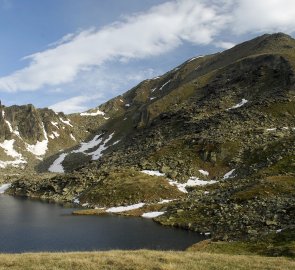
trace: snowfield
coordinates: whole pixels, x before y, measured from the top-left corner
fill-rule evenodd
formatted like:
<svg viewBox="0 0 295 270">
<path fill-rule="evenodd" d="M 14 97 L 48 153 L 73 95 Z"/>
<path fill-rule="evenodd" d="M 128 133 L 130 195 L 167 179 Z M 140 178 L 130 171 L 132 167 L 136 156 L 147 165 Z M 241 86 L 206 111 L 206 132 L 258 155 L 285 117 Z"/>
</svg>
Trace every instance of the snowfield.
<svg viewBox="0 0 295 270">
<path fill-rule="evenodd" d="M 109 147 L 105 145 L 112 139 L 114 133 L 113 133 L 109 135 L 109 137 L 104 140 L 103 139 L 102 134 L 98 135 L 96 135 L 93 139 L 88 142 L 84 142 L 80 143 L 80 147 L 76 150 L 74 150 L 68 153 L 64 153 L 59 156 L 53 163 L 49 168 L 48 171 L 56 173 L 64 173 L 64 167 L 63 169 L 62 163 L 67 155 L 73 153 L 82 153 L 86 155 L 92 156 L 92 160 L 98 160 L 103 154 L 101 153 Z M 99 147 L 97 149 L 91 152 L 87 152 L 93 148 L 97 147 Z M 120 142 L 118 141 L 113 144 Z M 75 139 L 74 137 L 71 139 Z"/>
<path fill-rule="evenodd" d="M 233 175 L 235 171 L 235 169 L 233 169 L 227 173 L 223 176 L 223 179 L 227 179 L 232 178 L 235 176 Z"/>
<path fill-rule="evenodd" d="M 126 206 L 113 207 L 106 210 L 106 212 L 111 213 L 117 213 L 121 212 L 128 211 L 141 208 L 142 207 L 146 204 L 144 203 L 139 203 L 137 204 Z"/>
<path fill-rule="evenodd" d="M 186 187 L 201 186 L 213 184 L 217 182 L 218 181 L 212 180 L 202 180 L 196 177 L 190 177 L 186 183 L 180 183 L 176 181 L 169 179 L 167 179 L 170 185 L 172 186 L 176 186 L 179 190 L 180 191 L 184 193 L 187 193 Z M 148 170 L 144 170 L 140 172 L 153 176 L 165 176 L 165 174 L 158 171 Z M 207 171 L 199 170 L 200 171 L 207 175 L 206 173 L 210 174 Z"/>
<path fill-rule="evenodd" d="M 143 216 L 141 217 L 146 218 L 154 218 L 164 214 L 166 212 L 148 212 L 141 215 Z"/>
<path fill-rule="evenodd" d="M 22 166 L 27 163 L 27 162 L 20 153 L 17 152 L 14 148 L 14 144 L 15 140 L 14 139 L 10 140 L 6 140 L 2 143 L 0 143 L 0 147 L 4 149 L 5 154 L 12 157 L 16 159 L 12 161 L 0 161 L 0 168 L 5 168 L 8 166 L 18 167 Z"/>
<path fill-rule="evenodd" d="M 60 155 L 53 163 L 49 168 L 48 171 L 56 173 L 64 173 L 64 169 L 62 165 L 62 163 L 67 155 L 68 154 L 64 153 Z"/>
<path fill-rule="evenodd" d="M 0 185 L 0 194 L 3 194 L 9 187 L 10 189 L 11 184 L 2 184 L 4 185 Z"/>
<path fill-rule="evenodd" d="M 165 174 L 163 173 L 158 172 L 160 171 L 145 170 L 144 170 L 140 172 L 153 176 L 165 176 Z"/>
<path fill-rule="evenodd" d="M 99 115 L 103 116 L 106 114 L 102 111 L 100 111 L 99 108 L 96 112 L 90 113 L 85 112 L 81 113 L 80 112 L 80 116 L 95 116 Z"/>
</svg>

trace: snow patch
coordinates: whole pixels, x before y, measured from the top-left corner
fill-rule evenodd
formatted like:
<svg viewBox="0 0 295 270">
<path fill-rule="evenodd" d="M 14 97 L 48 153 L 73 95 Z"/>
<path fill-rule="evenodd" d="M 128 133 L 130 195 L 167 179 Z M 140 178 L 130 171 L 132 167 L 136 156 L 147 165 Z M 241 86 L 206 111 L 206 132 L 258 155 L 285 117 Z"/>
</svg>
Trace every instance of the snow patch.
<svg viewBox="0 0 295 270">
<path fill-rule="evenodd" d="M 187 63 L 191 62 L 199 58 L 205 57 L 203 55 L 199 55 L 199 56 L 194 57 L 187 61 Z"/>
<path fill-rule="evenodd" d="M 60 155 L 53 163 L 49 168 L 48 171 L 56 173 L 64 173 L 64 169 L 62 165 L 62 163 L 67 155 L 68 154 L 64 153 Z"/>
<path fill-rule="evenodd" d="M 186 183 L 180 183 L 176 181 L 174 181 L 170 179 L 168 179 L 169 184 L 173 186 L 176 186 L 179 190 L 180 191 L 184 193 L 187 193 L 186 187 L 203 186 L 213 184 L 217 182 L 218 181 L 212 180 L 207 181 L 205 180 L 200 180 L 199 178 L 195 177 L 190 177 Z"/>
<path fill-rule="evenodd" d="M 144 203 L 137 203 L 139 204 L 128 205 L 130 206 L 125 206 L 113 207 L 106 210 L 106 212 L 111 213 L 117 213 L 121 212 L 128 211 L 141 208 L 142 207 L 146 204 Z"/>
<path fill-rule="evenodd" d="M 156 80 L 160 78 L 160 76 L 158 76 L 151 79 L 152 80 Z"/>
<path fill-rule="evenodd" d="M 0 194 L 6 193 L 4 192 L 11 187 L 11 186 L 10 182 L 9 184 L 4 184 L 0 186 Z"/>
<path fill-rule="evenodd" d="M 58 124 L 58 122 L 55 122 L 51 121 L 51 124 L 57 128 L 58 129 L 59 129 Z"/>
<path fill-rule="evenodd" d="M 223 177 L 223 179 L 227 179 L 232 178 L 234 177 L 233 173 L 235 172 L 235 169 L 232 169 L 232 170 L 226 173 Z"/>
<path fill-rule="evenodd" d="M 71 132 L 70 136 L 72 140 L 76 141 L 76 139 Z"/>
<path fill-rule="evenodd" d="M 209 174 L 209 172 L 201 169 L 199 170 L 198 171 L 205 176 L 208 176 Z"/>
<path fill-rule="evenodd" d="M 154 211 L 156 212 L 149 212 L 142 214 L 142 217 L 145 218 L 154 218 L 164 214 L 166 212 L 158 212 Z"/>
<path fill-rule="evenodd" d="M 99 145 L 102 141 L 101 135 L 96 135 L 93 139 L 88 142 L 82 142 L 81 141 L 80 148 L 71 152 L 75 153 L 84 153 L 88 150 L 93 148 Z"/>
<path fill-rule="evenodd" d="M 173 199 L 167 200 L 169 199 L 163 199 L 165 200 L 161 200 L 161 201 L 157 203 L 159 204 L 163 204 L 171 202 L 176 200 L 177 199 Z"/>
<path fill-rule="evenodd" d="M 130 107 L 130 104 L 125 104 L 125 107 Z"/>
<path fill-rule="evenodd" d="M 153 176 L 165 176 L 165 174 L 163 173 L 158 172 L 160 171 L 147 170 L 143 170 L 140 172 Z"/>
<path fill-rule="evenodd" d="M 4 120 L 7 125 L 8 125 L 9 129 L 10 132 L 14 134 L 20 138 L 21 138 L 20 135 L 19 130 L 18 132 L 18 128 L 17 126 L 15 130 L 14 131 L 11 124 L 8 120 Z M 5 116 L 5 113 L 4 114 Z"/>
<path fill-rule="evenodd" d="M 95 116 L 99 115 L 103 116 L 106 114 L 102 111 L 100 111 L 99 109 L 95 112 L 91 113 L 83 112 L 85 113 L 80 113 L 81 116 Z"/>
<path fill-rule="evenodd" d="M 101 153 L 109 147 L 105 145 L 113 138 L 114 133 L 111 133 L 107 139 L 103 140 L 102 135 L 96 135 L 91 141 L 87 142 L 83 142 L 80 144 L 80 148 L 79 148 L 68 153 L 64 153 L 59 156 L 48 169 L 49 171 L 54 172 L 63 173 L 64 171 L 63 166 L 62 168 L 62 163 L 64 159 L 68 154 L 75 153 L 82 153 L 86 155 L 92 156 L 92 160 L 98 160 L 103 154 Z M 88 151 L 96 147 L 99 146 L 95 151 L 89 153 Z M 116 141 L 113 145 L 119 142 L 120 141 Z M 71 133 L 70 136 L 72 135 Z"/>
<path fill-rule="evenodd" d="M 45 130 L 44 124 L 42 122 L 42 126 L 43 134 L 45 139 L 42 141 L 36 141 L 38 142 L 34 145 L 26 144 L 26 150 L 30 152 L 36 156 L 41 156 L 45 155 L 48 148 L 48 138 L 47 134 Z"/>
<path fill-rule="evenodd" d="M 78 204 L 80 204 L 80 202 L 78 198 L 74 198 L 73 203 Z"/>
<path fill-rule="evenodd" d="M 7 155 L 8 155 L 15 158 L 22 158 L 22 155 L 15 151 L 13 146 L 15 141 L 14 139 L 10 140 L 6 140 L 2 143 L 0 143 L 0 147 L 2 147 Z"/>
<path fill-rule="evenodd" d="M 171 82 L 171 78 L 170 80 L 163 84 L 159 89 L 160 91 L 167 85 Z"/>
<path fill-rule="evenodd" d="M 65 120 L 64 120 L 61 118 L 59 118 L 61 122 L 69 126 L 73 127 L 73 125 L 71 124 L 69 119 Z"/>
<path fill-rule="evenodd" d="M 49 138 L 54 139 L 59 137 L 60 135 L 60 134 L 54 131 L 53 131 L 51 135 L 48 136 Z"/>
<path fill-rule="evenodd" d="M 114 134 L 114 133 L 112 134 L 104 141 L 103 142 L 94 152 L 88 154 L 88 155 L 92 155 L 92 160 L 97 160 L 102 156 L 102 152 L 108 148 L 106 145 L 112 138 Z"/>
<path fill-rule="evenodd" d="M 277 128 L 269 128 L 267 129 L 265 130 L 267 131 L 276 131 Z"/>
<path fill-rule="evenodd" d="M 245 99 L 241 99 L 243 100 L 239 103 L 228 109 L 228 110 L 235 109 L 241 107 L 247 103 L 248 103 L 248 100 Z"/>
<path fill-rule="evenodd" d="M 0 147 L 2 147 L 7 155 L 12 157 L 16 159 L 12 161 L 0 161 L 0 168 L 5 168 L 8 166 L 18 167 L 27 163 L 24 159 L 23 156 L 14 149 L 14 144 L 15 140 L 13 139 L 11 140 L 6 140 L 2 143 L 0 143 Z"/>
<path fill-rule="evenodd" d="M 150 100 L 152 100 L 156 98 L 157 97 L 150 97 Z"/>
</svg>

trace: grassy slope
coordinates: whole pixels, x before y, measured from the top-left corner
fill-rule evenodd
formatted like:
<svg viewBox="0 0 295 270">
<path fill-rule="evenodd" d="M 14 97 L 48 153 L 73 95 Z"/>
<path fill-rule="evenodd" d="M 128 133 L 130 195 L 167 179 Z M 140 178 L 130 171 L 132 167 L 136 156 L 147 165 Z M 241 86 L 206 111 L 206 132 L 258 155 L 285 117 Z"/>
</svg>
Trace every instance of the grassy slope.
<svg viewBox="0 0 295 270">
<path fill-rule="evenodd" d="M 214 254 L 198 252 L 167 252 L 140 250 L 138 251 L 116 251 L 85 253 L 44 253 L 30 254 L 8 255 L 0 255 L 0 270 L 5 269 L 24 270 L 28 269 L 32 270 L 39 269 L 69 269 L 73 270 L 78 269 L 114 270 L 116 269 L 125 270 L 159 269 L 174 270 L 221 269 L 233 269 L 237 270 L 248 269 L 273 269 L 282 270 L 295 268 L 295 261 L 285 258 L 272 258 L 256 256 L 235 255 Z"/>
</svg>

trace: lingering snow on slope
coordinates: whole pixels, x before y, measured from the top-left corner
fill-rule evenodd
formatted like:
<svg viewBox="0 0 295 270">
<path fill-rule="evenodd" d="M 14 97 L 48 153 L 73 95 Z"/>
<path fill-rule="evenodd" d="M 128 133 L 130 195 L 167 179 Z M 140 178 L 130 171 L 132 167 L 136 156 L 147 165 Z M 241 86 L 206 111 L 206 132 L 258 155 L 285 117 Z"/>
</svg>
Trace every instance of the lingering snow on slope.
<svg viewBox="0 0 295 270">
<path fill-rule="evenodd" d="M 71 132 L 70 136 L 72 140 L 76 141 L 76 139 L 72 133 Z"/>
<path fill-rule="evenodd" d="M 112 138 L 114 134 L 113 132 L 108 138 L 104 140 L 100 146 L 95 151 L 91 153 L 88 153 L 88 155 L 92 155 L 92 160 L 97 160 L 102 156 L 102 152 L 108 148 L 106 145 Z"/>
<path fill-rule="evenodd" d="M 152 80 L 156 80 L 160 78 L 160 76 L 157 76 L 151 79 Z"/>
<path fill-rule="evenodd" d="M 218 181 L 212 180 L 207 180 L 209 181 L 203 180 L 198 179 L 200 178 L 194 177 L 190 177 L 186 183 L 180 183 L 176 181 L 174 181 L 170 179 L 168 179 L 169 184 L 173 186 L 176 186 L 179 190 L 180 191 L 184 193 L 187 193 L 186 187 L 202 186 L 209 185 L 216 183 Z"/>
<path fill-rule="evenodd" d="M 80 204 L 80 200 L 78 198 L 74 198 L 73 201 L 73 203 L 78 204 Z"/>
<path fill-rule="evenodd" d="M 243 100 L 239 103 L 228 109 L 228 110 L 235 109 L 241 107 L 247 103 L 249 101 L 245 99 L 241 99 Z"/>
<path fill-rule="evenodd" d="M 0 147 L 2 147 L 7 155 L 12 157 L 16 159 L 12 161 L 0 161 L 0 168 L 5 168 L 8 166 L 18 167 L 22 166 L 27 163 L 23 156 L 15 150 L 13 145 L 14 145 L 15 140 L 14 139 L 10 140 L 6 140 L 2 143 L 0 143 Z"/>
<path fill-rule="evenodd" d="M 28 163 L 25 160 L 21 159 L 17 159 L 13 161 L 0 161 L 0 168 L 4 168 L 3 169 L 9 166 L 16 167 L 16 168 L 19 167 L 23 168 L 24 166 L 24 164 Z"/>
<path fill-rule="evenodd" d="M 152 94 L 156 89 L 157 91 L 157 88 L 156 88 L 155 88 L 151 89 Z"/>
<path fill-rule="evenodd" d="M 105 145 L 112 139 L 114 133 L 113 133 L 109 135 L 109 137 L 104 140 L 103 139 L 102 135 L 96 135 L 93 139 L 88 142 L 83 142 L 81 143 L 79 148 L 68 153 L 62 153 L 53 163 L 49 168 L 48 171 L 53 172 L 59 173 L 63 173 L 64 171 L 64 167 L 63 169 L 62 163 L 67 155 L 73 153 L 82 153 L 86 155 L 92 156 L 92 160 L 98 160 L 103 154 L 101 153 L 109 147 Z M 98 146 L 98 148 L 92 152 L 86 152 L 96 147 Z M 118 143 L 120 141 L 118 141 L 114 143 Z M 70 136 L 72 135 L 73 136 L 71 133 Z M 74 137 L 73 138 L 76 140 Z"/>
<path fill-rule="evenodd" d="M 80 112 L 80 116 L 95 116 L 99 115 L 103 116 L 106 114 L 102 111 L 100 111 L 99 108 L 96 112 L 90 113 L 85 112 L 81 113 Z"/>
<path fill-rule="evenodd" d="M 276 131 L 277 128 L 269 128 L 267 129 L 265 130 L 267 131 Z"/>
<path fill-rule="evenodd" d="M 233 175 L 235 171 L 235 169 L 232 169 L 232 170 L 226 173 L 223 177 L 223 179 L 227 179 L 232 178 L 235 176 Z"/>
<path fill-rule="evenodd" d="M 160 212 L 154 211 L 156 212 L 149 212 L 142 214 L 142 217 L 145 218 L 154 218 L 164 214 L 166 212 Z"/>
<path fill-rule="evenodd" d="M 205 176 L 208 176 L 209 174 L 209 172 L 201 169 L 199 170 L 198 171 Z"/>
<path fill-rule="evenodd" d="M 44 140 L 42 141 L 36 141 L 38 142 L 34 145 L 26 144 L 26 150 L 37 156 L 41 156 L 45 155 L 48 148 L 48 140 Z"/>
<path fill-rule="evenodd" d="M 45 130 L 44 124 L 42 122 L 42 126 L 43 134 L 45 139 L 42 141 L 37 141 L 37 143 L 33 145 L 27 144 L 26 142 L 26 150 L 30 152 L 36 156 L 41 156 L 45 155 L 47 150 L 48 150 L 48 138 L 47 134 Z"/>
<path fill-rule="evenodd" d="M 14 139 L 10 140 L 6 140 L 2 143 L 0 143 L 0 147 L 2 147 L 7 155 L 8 155 L 15 158 L 22 159 L 22 155 L 19 153 L 15 151 L 13 146 L 15 141 Z"/>
<path fill-rule="evenodd" d="M 156 97 L 150 97 L 150 100 L 156 99 Z"/>
<path fill-rule="evenodd" d="M 176 200 L 178 199 L 164 199 L 160 201 L 159 200 L 158 204 L 163 204 L 171 202 Z"/>
<path fill-rule="evenodd" d="M 165 174 L 163 173 L 158 172 L 160 171 L 147 170 L 143 170 L 140 172 L 153 176 L 165 176 Z"/>
<path fill-rule="evenodd" d="M 202 180 L 196 177 L 190 177 L 186 183 L 180 183 L 171 179 L 167 179 L 169 184 L 172 186 L 176 186 L 181 192 L 186 193 L 187 193 L 186 187 L 201 186 L 213 184 L 217 182 L 218 181 L 212 180 Z M 153 176 L 165 176 L 165 174 L 158 171 L 147 170 L 143 170 L 140 172 Z"/>
<path fill-rule="evenodd" d="M 10 189 L 11 184 L 9 183 L 10 184 L 6 184 L 0 185 L 0 194 L 6 193 L 5 192 L 9 187 Z"/>
<path fill-rule="evenodd" d="M 59 118 L 61 122 L 69 126 L 73 127 L 73 125 L 71 124 L 69 119 L 65 120 L 64 120 L 61 118 Z"/>
<path fill-rule="evenodd" d="M 53 131 L 51 135 L 48 136 L 49 138 L 54 139 L 59 137 L 60 135 L 60 134 L 54 131 Z"/>
<path fill-rule="evenodd" d="M 194 57 L 187 61 L 187 63 L 191 62 L 199 58 L 205 57 L 203 55 L 199 55 L 199 56 Z"/>
<path fill-rule="evenodd" d="M 95 137 L 91 140 L 88 142 L 81 142 L 80 144 L 80 148 L 76 150 L 71 151 L 74 153 L 84 153 L 88 150 L 93 148 L 99 145 L 102 141 L 102 136 L 101 134 L 99 135 L 95 135 Z"/>
<path fill-rule="evenodd" d="M 9 131 L 17 136 L 22 139 L 20 136 L 20 134 L 18 130 L 18 128 L 17 126 L 15 130 L 14 131 L 11 124 L 8 120 L 4 119 L 5 122 L 9 128 Z M 5 112 L 4 114 L 3 118 L 5 116 Z M 2 113 L 3 115 L 3 110 Z"/>
<path fill-rule="evenodd" d="M 141 208 L 142 207 L 146 204 L 144 203 L 139 203 L 137 204 L 126 206 L 112 207 L 106 210 L 106 212 L 111 213 L 117 213 L 121 212 L 128 211 Z"/>
<path fill-rule="evenodd" d="M 60 134 L 54 131 L 52 132 L 55 137 L 57 138 L 61 135 Z"/>
<path fill-rule="evenodd" d="M 159 89 L 160 91 L 167 85 L 171 82 L 171 78 L 170 80 L 163 84 Z"/>
<path fill-rule="evenodd" d="M 59 129 L 58 124 L 58 122 L 51 121 L 51 124 L 57 128 L 58 129 Z"/>
<path fill-rule="evenodd" d="M 64 153 L 60 155 L 53 163 L 49 168 L 48 171 L 56 173 L 64 173 L 64 169 L 62 165 L 62 163 L 67 155 L 67 153 Z"/>
</svg>

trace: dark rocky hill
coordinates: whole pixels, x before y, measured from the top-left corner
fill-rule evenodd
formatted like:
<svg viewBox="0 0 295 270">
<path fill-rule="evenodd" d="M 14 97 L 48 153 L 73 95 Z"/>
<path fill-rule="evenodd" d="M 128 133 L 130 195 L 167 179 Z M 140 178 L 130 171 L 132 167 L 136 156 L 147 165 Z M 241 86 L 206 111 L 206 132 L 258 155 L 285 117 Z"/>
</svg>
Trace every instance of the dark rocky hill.
<svg viewBox="0 0 295 270">
<path fill-rule="evenodd" d="M 50 166 L 57 172 L 65 170 L 69 173 L 36 178 L 32 181 L 22 176 L 13 183 L 9 193 L 68 201 L 78 200 L 90 206 L 105 207 L 143 202 L 153 205 L 163 199 L 177 199 L 169 204 L 155 208 L 166 213 L 156 219 L 163 224 L 182 227 L 202 232 L 210 232 L 213 237 L 220 239 L 252 238 L 280 230 L 294 228 L 295 182 L 295 80 L 294 76 L 295 62 L 295 40 L 283 33 L 259 37 L 218 54 L 193 58 L 160 77 L 144 81 L 126 93 L 86 113 L 67 116 L 75 127 L 64 126 L 74 135 L 85 142 L 78 144 L 66 144 L 62 146 L 64 151 L 49 155 L 37 166 L 38 170 L 47 171 Z M 43 139 L 43 123 L 47 133 L 51 134 L 44 119 L 51 111 L 41 109 L 37 127 L 28 120 L 26 125 L 19 127 L 20 135 L 33 143 Z M 10 138 L 9 128 L 1 118 L 3 128 L 0 138 Z M 88 138 L 75 134 L 92 127 Z M 11 114 L 5 111 L 10 122 L 14 123 Z M 30 136 L 31 129 L 34 135 Z"/>
</svg>

